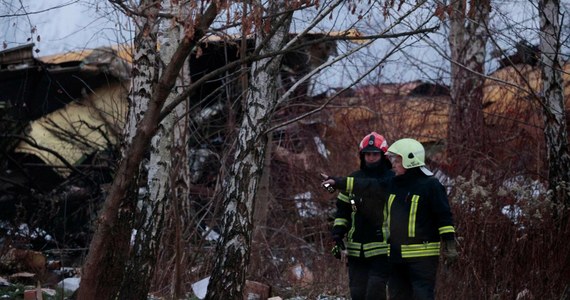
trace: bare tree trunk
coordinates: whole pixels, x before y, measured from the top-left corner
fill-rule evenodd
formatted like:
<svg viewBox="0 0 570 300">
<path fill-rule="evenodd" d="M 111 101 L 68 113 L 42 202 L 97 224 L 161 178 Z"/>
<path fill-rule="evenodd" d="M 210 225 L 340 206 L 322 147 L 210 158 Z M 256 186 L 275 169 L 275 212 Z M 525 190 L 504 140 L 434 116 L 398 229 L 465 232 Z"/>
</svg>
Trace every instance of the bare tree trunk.
<svg viewBox="0 0 570 300">
<path fill-rule="evenodd" d="M 114 180 L 99 217 L 96 230 L 90 245 L 89 252 L 84 265 L 81 283 L 78 294 L 79 300 L 114 299 L 118 292 L 119 285 L 115 283 L 110 286 L 104 286 L 110 282 L 122 282 L 122 274 L 112 273 L 117 270 L 124 270 L 128 248 L 118 247 L 117 243 L 128 244 L 130 240 L 130 229 L 117 231 L 117 227 L 122 207 L 126 204 L 133 203 L 129 192 L 133 190 L 140 164 L 145 155 L 158 126 L 161 110 L 169 94 L 188 55 L 212 23 L 219 9 L 214 1 L 196 22 L 195 26 L 191 28 L 193 34 L 186 34 L 179 45 L 160 77 L 153 85 L 149 106 L 142 119 L 135 128 L 128 128 L 136 130 L 132 141 L 119 165 Z M 110 256 L 124 259 L 108 260 Z M 148 31 L 140 30 L 141 34 L 148 34 Z M 138 276 L 141 274 L 129 274 L 129 276 Z M 144 6 L 147 10 L 150 6 Z M 154 62 L 149 60 L 150 65 Z M 140 57 L 135 57 L 136 61 Z"/>
<path fill-rule="evenodd" d="M 116 211 L 109 210 L 106 202 L 105 209 L 100 217 L 101 221 L 93 239 L 82 277 L 81 287 L 79 291 L 79 299 L 112 299 L 116 297 L 121 285 L 124 272 L 124 263 L 128 257 L 132 224 L 137 196 L 136 184 L 139 172 L 139 168 L 135 168 L 130 176 L 134 179 L 125 185 L 124 196 Z M 156 75 L 156 28 L 155 24 L 158 8 L 150 6 L 145 12 L 145 16 L 136 20 L 137 26 L 137 44 L 135 50 L 134 73 L 129 100 L 129 114 L 124 134 L 126 138 L 122 148 L 124 158 L 127 154 L 128 150 L 132 145 L 135 130 L 148 106 L 151 95 L 152 83 Z M 89 260 L 98 257 L 98 263 L 93 263 Z M 112 226 L 106 227 L 104 221 L 108 221 Z M 98 238 L 102 235 L 106 236 L 104 241 Z M 102 245 L 110 245 L 109 249 Z M 114 195 L 110 193 L 109 198 Z"/>
<path fill-rule="evenodd" d="M 269 127 L 272 114 L 277 105 L 277 88 L 276 84 L 280 68 L 281 55 L 264 59 L 252 64 L 252 78 L 245 105 L 246 109 L 238 135 L 237 147 L 234 157 L 234 162 L 230 168 L 227 179 L 223 182 L 224 212 L 222 233 L 216 249 L 216 259 L 210 280 L 206 299 L 242 299 L 245 285 L 245 277 L 249 259 L 251 242 L 254 201 L 256 195 L 259 179 L 262 173 L 267 141 L 265 130 Z M 276 14 L 283 11 L 286 4 L 282 1 L 270 1 L 268 12 L 270 17 L 263 21 L 271 23 L 258 29 L 257 46 L 261 45 L 270 34 L 276 33 L 269 37 L 266 45 L 261 51 L 260 55 L 280 49 L 285 44 L 291 21 L 292 13 Z M 271 29 L 269 33 L 264 31 L 267 28 Z"/>
<path fill-rule="evenodd" d="M 138 208 L 137 222 L 135 227 L 136 233 L 133 248 L 127 268 L 127 274 L 140 274 L 136 276 L 125 276 L 119 298 L 136 300 L 145 298 L 149 291 L 156 264 L 158 252 L 163 234 L 166 207 L 176 210 L 180 195 L 185 195 L 187 190 L 177 177 L 180 176 L 182 181 L 184 176 L 185 149 L 180 133 L 185 131 L 186 126 L 181 130 L 175 130 L 176 123 L 179 119 L 178 115 L 183 115 L 184 111 L 177 113 L 177 110 L 184 110 L 186 102 L 183 102 L 162 120 L 152 141 L 149 149 L 150 155 L 147 180 L 148 192 L 143 196 Z M 163 22 L 154 26 L 156 31 L 160 26 L 163 32 L 161 41 L 160 62 L 154 65 L 157 69 L 171 60 L 174 53 L 179 44 L 182 32 L 180 24 L 175 22 Z M 170 1 L 163 1 L 162 10 L 172 15 L 178 15 L 178 5 L 170 5 Z M 178 95 L 183 84 L 179 76 L 177 86 L 167 98 L 166 103 L 172 102 Z M 176 225 L 178 222 L 177 214 L 171 214 L 175 216 L 172 220 Z M 168 207 L 169 199 L 173 200 Z M 154 50 L 156 49 L 156 40 Z M 173 168 L 173 164 L 177 165 Z M 176 294 L 180 294 L 180 290 Z"/>
<path fill-rule="evenodd" d="M 191 211 L 187 208 L 191 206 L 189 198 L 190 180 L 190 171 L 188 141 L 190 133 L 189 128 L 190 119 L 189 116 L 189 100 L 187 99 L 176 106 L 171 115 L 173 124 L 172 131 L 172 148 L 170 157 L 172 166 L 169 176 L 171 180 L 172 191 L 170 195 L 171 203 L 169 210 L 174 217 L 171 221 L 175 236 L 174 241 L 174 262 L 173 279 L 171 287 L 171 299 L 182 299 L 185 293 L 183 284 L 183 280 L 187 266 L 184 263 L 184 258 L 189 256 L 184 253 L 183 241 L 183 227 L 187 225 L 183 217 L 182 211 Z M 173 95 L 178 97 L 183 91 L 183 87 L 190 85 L 190 72 L 187 58 L 178 79 L 178 83 Z M 173 24 L 169 32 L 169 37 L 172 48 L 178 45 L 178 40 L 182 39 L 184 32 L 184 28 L 179 24 Z M 188 16 L 188 13 L 180 2 L 170 4 L 173 6 L 172 15 L 177 15 Z M 164 0 L 164 2 L 172 2 L 169 0 Z M 169 57 L 163 61 L 169 61 Z M 173 101 L 177 97 L 171 97 Z"/>
<path fill-rule="evenodd" d="M 568 142 L 564 95 L 564 88 L 562 76 L 562 68 L 560 60 L 560 0 L 539 0 L 540 26 L 540 42 L 543 88 L 543 108 L 545 125 L 544 129 L 547 151 L 548 168 L 549 188 L 554 191 L 554 200 L 561 204 L 570 205 L 570 156 L 568 148 Z"/>
<path fill-rule="evenodd" d="M 267 218 L 271 201 L 272 203 L 274 191 L 271 187 L 271 182 L 270 178 L 271 172 L 272 141 L 271 134 L 269 134 L 266 148 L 263 168 L 263 172 L 260 179 L 257 193 L 255 199 L 255 204 L 253 220 L 253 226 L 254 224 L 251 252 L 254 258 L 250 262 L 249 269 L 256 273 L 251 275 L 255 275 L 259 278 L 262 278 L 264 269 L 261 264 L 264 250 L 268 246 L 265 242 Z"/>
<path fill-rule="evenodd" d="M 447 147 L 449 157 L 452 164 L 451 172 L 455 175 L 464 174 L 473 170 L 481 155 L 480 151 L 485 149 L 484 144 L 486 140 L 483 111 L 482 107 L 484 78 L 480 74 L 484 74 L 484 65 L 485 61 L 487 36 L 486 31 L 491 6 L 489 0 L 472 0 L 468 8 L 467 1 L 458 1 L 452 0 L 451 4 L 449 41 L 450 45 L 452 62 L 451 67 L 451 101 Z M 478 147 L 473 147 L 474 143 Z"/>
</svg>

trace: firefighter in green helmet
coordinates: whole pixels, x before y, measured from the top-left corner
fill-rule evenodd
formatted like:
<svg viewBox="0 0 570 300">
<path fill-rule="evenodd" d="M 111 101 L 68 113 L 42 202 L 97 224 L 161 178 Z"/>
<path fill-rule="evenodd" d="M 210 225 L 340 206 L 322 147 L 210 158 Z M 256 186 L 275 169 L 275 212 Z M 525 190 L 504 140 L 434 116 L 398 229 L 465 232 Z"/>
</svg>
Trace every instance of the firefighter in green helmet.
<svg viewBox="0 0 570 300">
<path fill-rule="evenodd" d="M 441 250 L 445 259 L 449 261 L 455 260 L 458 256 L 455 244 L 455 232 L 450 208 L 444 186 L 434 177 L 432 172 L 425 167 L 425 151 L 423 145 L 416 140 L 405 138 L 394 142 L 388 149 L 386 155 L 391 162 L 396 177 L 388 179 L 373 180 L 348 177 L 330 177 L 322 183 L 327 183 L 340 190 L 350 193 L 374 192 L 388 195 L 385 210 L 389 233 L 389 258 L 391 265 L 390 277 L 388 287 L 390 299 L 434 299 L 436 277 L 440 253 Z"/>
</svg>

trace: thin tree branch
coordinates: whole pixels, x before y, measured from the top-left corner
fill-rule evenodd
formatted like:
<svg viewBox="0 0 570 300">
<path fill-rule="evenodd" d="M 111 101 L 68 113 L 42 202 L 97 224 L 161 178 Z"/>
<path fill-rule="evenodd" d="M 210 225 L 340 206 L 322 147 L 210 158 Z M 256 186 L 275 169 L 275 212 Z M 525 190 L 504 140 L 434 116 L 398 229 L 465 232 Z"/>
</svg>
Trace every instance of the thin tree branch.
<svg viewBox="0 0 570 300">
<path fill-rule="evenodd" d="M 13 17 L 27 16 L 31 15 L 44 13 L 53 10 L 65 7 L 73 4 L 79 2 L 79 0 L 71 0 L 73 1 L 59 5 L 54 6 L 43 10 L 34 11 L 30 12 L 26 12 L 17 14 L 14 14 L 0 15 L 0 18 Z"/>
</svg>

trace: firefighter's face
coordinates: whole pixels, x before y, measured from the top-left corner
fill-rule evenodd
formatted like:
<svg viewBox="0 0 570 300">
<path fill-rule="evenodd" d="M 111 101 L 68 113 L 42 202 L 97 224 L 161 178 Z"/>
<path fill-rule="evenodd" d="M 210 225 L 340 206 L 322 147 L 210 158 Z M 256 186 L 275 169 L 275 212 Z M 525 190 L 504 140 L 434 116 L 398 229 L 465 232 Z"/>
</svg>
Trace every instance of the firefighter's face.
<svg viewBox="0 0 570 300">
<path fill-rule="evenodd" d="M 365 155 L 364 156 L 366 163 L 373 163 L 378 162 L 381 158 L 381 153 L 377 152 L 367 152 L 363 154 Z"/>
<path fill-rule="evenodd" d="M 391 163 L 396 176 L 403 175 L 406 171 L 407 170 L 403 167 L 402 160 L 401 156 L 397 155 L 389 155 L 386 157 L 388 157 Z"/>
</svg>

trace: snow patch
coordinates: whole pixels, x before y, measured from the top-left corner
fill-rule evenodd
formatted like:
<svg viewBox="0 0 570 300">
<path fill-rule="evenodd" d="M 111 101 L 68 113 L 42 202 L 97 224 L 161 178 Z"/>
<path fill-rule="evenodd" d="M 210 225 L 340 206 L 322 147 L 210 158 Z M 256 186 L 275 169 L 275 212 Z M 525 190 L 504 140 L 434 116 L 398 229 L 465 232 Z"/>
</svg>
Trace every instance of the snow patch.
<svg viewBox="0 0 570 300">
<path fill-rule="evenodd" d="M 206 277 L 206 278 L 200 280 L 196 282 L 191 285 L 194 295 L 199 299 L 204 299 L 207 293 L 207 289 L 209 282 L 210 277 Z"/>
<path fill-rule="evenodd" d="M 204 231 L 202 234 L 203 238 L 204 236 L 206 240 L 211 241 L 216 241 L 220 238 L 220 234 L 218 233 L 208 226 L 205 226 Z"/>
<path fill-rule="evenodd" d="M 518 221 L 523 214 L 523 212 L 521 208 L 517 205 L 506 205 L 508 206 L 504 206 L 501 210 L 502 214 L 508 217 L 514 224 L 518 224 Z"/>
<path fill-rule="evenodd" d="M 312 198 L 312 193 L 310 192 L 306 192 L 304 193 L 298 194 L 294 196 L 295 204 L 299 214 L 299 216 L 306 218 L 309 217 L 313 217 L 319 215 L 319 211 Z"/>
<path fill-rule="evenodd" d="M 80 282 L 80 278 L 76 277 L 69 277 L 71 278 L 66 278 L 61 281 L 57 284 L 57 286 L 67 291 L 73 292 L 77 290 L 79 288 Z"/>
</svg>

